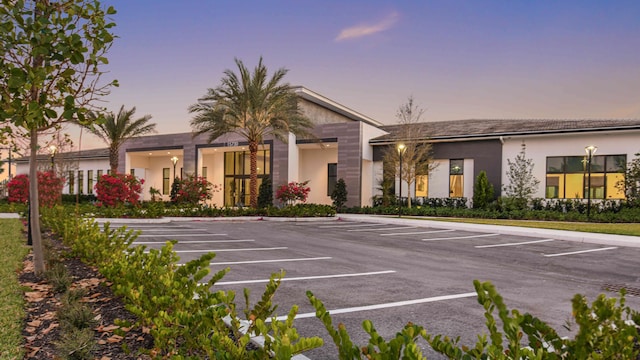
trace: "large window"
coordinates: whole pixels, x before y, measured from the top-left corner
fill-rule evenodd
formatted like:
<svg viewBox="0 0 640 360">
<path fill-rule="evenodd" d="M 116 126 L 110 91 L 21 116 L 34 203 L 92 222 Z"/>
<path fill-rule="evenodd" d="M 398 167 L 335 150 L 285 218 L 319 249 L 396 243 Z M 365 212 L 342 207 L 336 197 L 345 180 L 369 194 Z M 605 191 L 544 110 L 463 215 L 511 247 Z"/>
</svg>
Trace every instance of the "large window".
<svg viewBox="0 0 640 360">
<path fill-rule="evenodd" d="M 592 157 L 591 168 L 591 186 L 589 190 L 589 174 L 586 156 L 547 157 L 546 175 L 545 198 L 587 198 L 586 193 L 590 191 L 590 197 L 596 199 L 624 199 L 624 193 L 617 188 L 617 183 L 624 179 L 624 169 L 626 162 L 626 155 L 602 155 Z"/>
<path fill-rule="evenodd" d="M 74 171 L 69 171 L 68 174 L 68 186 L 69 190 L 68 192 L 69 194 L 73 194 L 75 193 L 75 189 L 74 188 L 75 182 Z"/>
<path fill-rule="evenodd" d="M 163 168 L 163 178 L 162 187 L 163 185 L 162 191 L 163 195 L 166 195 L 170 193 L 170 169 L 168 168 Z"/>
<path fill-rule="evenodd" d="M 463 184 L 464 164 L 464 160 L 460 159 L 450 159 L 450 175 L 449 184 L 450 186 L 449 191 L 450 197 L 454 198 L 459 197 L 463 197 Z"/>
<path fill-rule="evenodd" d="M 225 178 L 224 183 L 224 204 L 227 206 L 244 206 L 249 204 L 250 198 L 249 186 L 250 184 L 250 153 L 247 151 L 239 151 L 235 152 L 226 152 L 224 159 Z M 258 176 L 257 183 L 258 189 L 263 180 L 270 175 L 270 150 L 260 150 L 257 154 L 257 172 Z"/>
<path fill-rule="evenodd" d="M 93 174 L 93 170 L 88 170 L 87 173 L 87 193 L 89 194 L 93 194 L 94 181 Z"/>
<path fill-rule="evenodd" d="M 84 171 L 82 170 L 78 170 L 78 194 L 84 194 Z"/>
<path fill-rule="evenodd" d="M 428 175 L 418 175 L 416 176 L 415 185 L 415 196 L 418 197 L 428 197 Z"/>
<path fill-rule="evenodd" d="M 335 189 L 335 188 L 337 181 L 337 163 L 329 163 L 327 167 L 327 195 L 331 197 L 331 195 Z"/>
</svg>

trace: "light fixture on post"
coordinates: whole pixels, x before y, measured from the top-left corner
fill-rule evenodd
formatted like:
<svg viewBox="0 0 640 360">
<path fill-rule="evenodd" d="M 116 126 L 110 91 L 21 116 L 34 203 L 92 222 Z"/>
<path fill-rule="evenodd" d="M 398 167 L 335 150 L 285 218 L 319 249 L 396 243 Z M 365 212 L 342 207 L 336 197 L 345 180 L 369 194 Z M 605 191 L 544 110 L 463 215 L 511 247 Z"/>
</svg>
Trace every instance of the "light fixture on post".
<svg viewBox="0 0 640 360">
<path fill-rule="evenodd" d="M 591 200 L 591 167 L 593 156 L 597 150 L 596 146 L 591 145 L 584 148 L 587 155 L 587 167 L 588 177 L 587 182 L 588 180 L 587 187 L 587 219 L 590 220 Z"/>
<path fill-rule="evenodd" d="M 176 165 L 179 159 L 175 156 L 173 156 L 170 160 L 172 161 L 173 165 L 174 180 L 175 179 L 177 179 L 176 169 Z"/>
<path fill-rule="evenodd" d="M 397 146 L 397 150 L 399 154 L 399 204 L 398 217 L 401 217 L 402 211 L 402 171 L 403 155 L 406 149 L 405 144 L 401 143 Z"/>
<path fill-rule="evenodd" d="M 55 145 L 51 145 L 49 148 L 50 152 L 50 160 L 51 172 L 53 173 L 55 169 L 54 168 L 54 162 L 55 154 L 57 150 L 57 148 Z"/>
</svg>

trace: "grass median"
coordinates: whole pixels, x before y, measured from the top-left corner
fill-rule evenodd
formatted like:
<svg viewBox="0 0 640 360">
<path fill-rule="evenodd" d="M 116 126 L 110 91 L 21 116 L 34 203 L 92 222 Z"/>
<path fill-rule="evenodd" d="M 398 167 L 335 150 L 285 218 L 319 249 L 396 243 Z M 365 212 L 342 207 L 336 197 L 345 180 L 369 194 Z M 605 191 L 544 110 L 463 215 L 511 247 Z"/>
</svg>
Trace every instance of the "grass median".
<svg viewBox="0 0 640 360">
<path fill-rule="evenodd" d="M 0 359 L 23 359 L 22 339 L 23 319 L 25 315 L 23 296 L 22 290 L 17 278 L 18 271 L 22 268 L 23 260 L 28 251 L 22 231 L 23 224 L 17 219 L 0 219 L 0 262 L 0 308 Z"/>
<path fill-rule="evenodd" d="M 610 234 L 636 236 L 640 236 L 640 223 L 596 223 L 574 222 L 539 221 L 525 220 L 488 219 L 462 218 L 437 218 L 431 217 L 427 218 L 413 217 L 406 218 L 451 222 L 495 225 L 525 227 L 546 229 L 561 230 L 584 232 Z"/>
</svg>

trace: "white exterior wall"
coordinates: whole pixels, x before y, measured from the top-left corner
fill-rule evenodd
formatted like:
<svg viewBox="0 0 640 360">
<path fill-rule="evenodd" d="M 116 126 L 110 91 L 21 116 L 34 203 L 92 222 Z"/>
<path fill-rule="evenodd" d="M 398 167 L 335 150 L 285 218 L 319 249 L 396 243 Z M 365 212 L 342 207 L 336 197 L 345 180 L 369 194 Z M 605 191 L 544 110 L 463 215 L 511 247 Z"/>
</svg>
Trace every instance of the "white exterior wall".
<svg viewBox="0 0 640 360">
<path fill-rule="evenodd" d="M 293 133 L 289 133 L 288 144 L 288 177 L 287 182 L 298 181 L 299 169 L 299 151 L 298 147 L 296 143 L 296 137 Z"/>
<path fill-rule="evenodd" d="M 434 163 L 438 165 L 430 172 L 428 180 L 428 197 L 433 198 L 445 198 L 449 197 L 449 160 L 447 159 L 444 160 L 440 159 L 434 159 Z M 465 172 L 466 174 L 466 167 Z"/>
<path fill-rule="evenodd" d="M 307 201 L 308 203 L 325 204 L 329 205 L 333 203 L 331 199 L 327 194 L 328 180 L 328 163 L 338 163 L 338 152 L 336 147 L 331 148 L 317 149 L 303 149 L 299 150 L 299 172 L 297 176 L 300 182 L 309 180 L 310 193 Z"/>
<path fill-rule="evenodd" d="M 80 161 L 77 168 L 67 170 L 63 175 L 65 179 L 65 183 L 62 192 L 64 194 L 69 194 L 68 171 L 73 171 L 74 175 L 74 194 L 78 193 L 78 171 L 83 171 L 83 194 L 95 194 L 95 189 L 91 189 L 89 193 L 88 184 L 88 170 L 93 170 L 93 186 L 95 187 L 98 179 L 97 174 L 97 170 L 103 170 L 103 175 L 107 174 L 107 170 L 110 168 L 108 159 L 103 160 L 89 159 Z M 28 172 L 28 164 L 27 166 L 27 174 Z"/>
<path fill-rule="evenodd" d="M 503 169 L 502 180 L 503 185 L 507 183 L 507 178 L 506 174 L 509 169 L 507 159 L 513 160 L 518 155 L 522 148 L 522 141 L 526 143 L 526 158 L 532 159 L 534 166 L 533 171 L 534 175 L 540 182 L 537 191 L 533 196 L 543 198 L 545 194 L 546 168 L 546 158 L 553 156 L 586 156 L 584 148 L 590 145 L 598 146 L 597 155 L 618 155 L 627 154 L 627 163 L 634 158 L 634 154 L 640 151 L 639 132 L 619 133 L 578 134 L 564 135 L 560 134 L 554 135 L 504 138 L 502 165 Z"/>
<path fill-rule="evenodd" d="M 212 193 L 212 199 L 207 203 L 220 207 L 224 205 L 224 194 L 223 190 L 224 180 L 224 151 L 219 150 L 214 153 L 202 156 L 202 162 L 198 164 L 200 167 L 198 170 L 200 176 L 202 176 L 201 171 L 203 167 L 207 167 L 207 180 L 220 190 Z"/>
</svg>

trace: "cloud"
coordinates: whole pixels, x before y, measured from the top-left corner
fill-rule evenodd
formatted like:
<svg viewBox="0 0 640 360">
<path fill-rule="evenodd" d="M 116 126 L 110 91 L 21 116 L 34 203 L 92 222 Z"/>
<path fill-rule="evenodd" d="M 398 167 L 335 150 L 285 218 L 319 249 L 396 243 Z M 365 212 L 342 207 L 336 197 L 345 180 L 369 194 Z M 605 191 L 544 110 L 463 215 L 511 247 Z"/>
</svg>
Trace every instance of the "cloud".
<svg viewBox="0 0 640 360">
<path fill-rule="evenodd" d="M 384 31 L 392 27 L 397 21 L 399 17 L 398 13 L 393 12 L 377 23 L 373 24 L 364 24 L 351 27 L 342 30 L 339 35 L 335 39 L 335 41 L 342 41 L 357 38 L 374 34 L 380 32 Z"/>
</svg>

